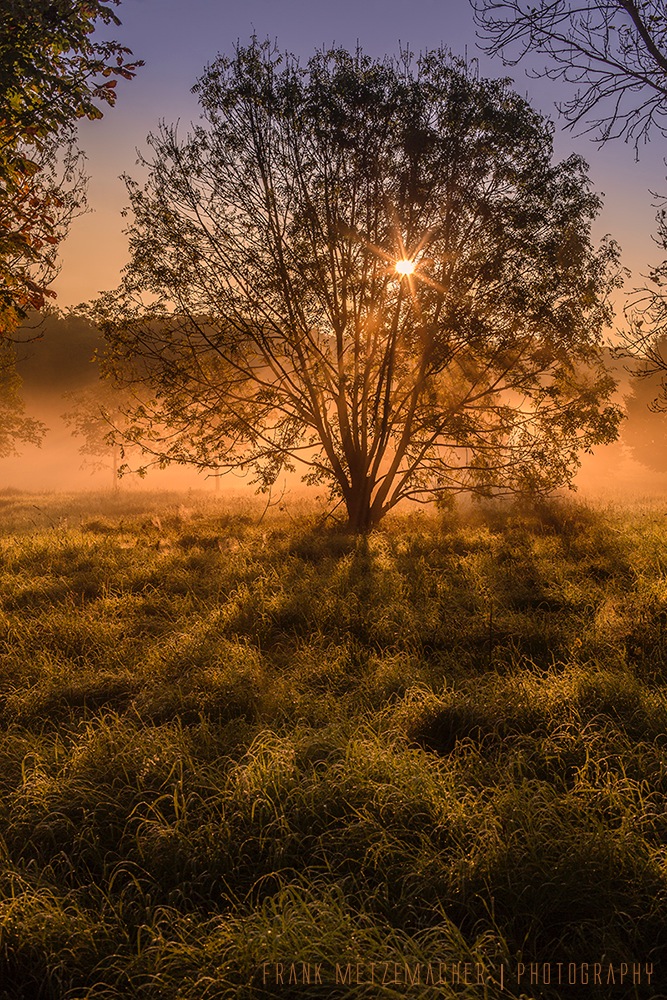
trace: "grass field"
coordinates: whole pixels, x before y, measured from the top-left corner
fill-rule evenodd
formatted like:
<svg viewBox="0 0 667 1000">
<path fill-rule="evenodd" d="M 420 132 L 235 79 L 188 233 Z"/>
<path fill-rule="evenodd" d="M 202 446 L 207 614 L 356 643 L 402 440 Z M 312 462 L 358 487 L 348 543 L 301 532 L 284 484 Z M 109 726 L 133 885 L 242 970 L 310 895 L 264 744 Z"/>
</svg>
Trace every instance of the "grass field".
<svg viewBox="0 0 667 1000">
<path fill-rule="evenodd" d="M 602 511 L 566 501 L 524 510 L 506 506 L 441 517 L 401 516 L 364 539 L 338 534 L 308 509 L 266 513 L 244 503 L 193 497 L 41 497 L 0 495 L 1 594 L 0 755 L 0 997 L 201 1000 L 220 997 L 517 998 L 667 996 L 667 834 L 667 519 L 658 505 Z"/>
</svg>

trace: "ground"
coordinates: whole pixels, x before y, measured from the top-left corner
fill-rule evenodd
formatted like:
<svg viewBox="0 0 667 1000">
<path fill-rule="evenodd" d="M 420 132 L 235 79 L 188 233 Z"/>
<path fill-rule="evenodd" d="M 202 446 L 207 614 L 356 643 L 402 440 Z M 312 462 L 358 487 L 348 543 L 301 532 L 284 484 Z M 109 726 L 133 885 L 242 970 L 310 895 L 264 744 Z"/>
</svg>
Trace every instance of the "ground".
<svg viewBox="0 0 667 1000">
<path fill-rule="evenodd" d="M 0 700 L 0 998 L 108 998 L 413 997 L 466 998 L 667 997 L 667 789 L 667 504 L 604 508 L 561 499 L 537 506 L 497 505 L 445 514 L 397 516 L 363 539 L 338 533 L 320 510 L 290 507 L 281 512 L 209 495 L 43 496 L 0 494 L 1 647 Z"/>
</svg>

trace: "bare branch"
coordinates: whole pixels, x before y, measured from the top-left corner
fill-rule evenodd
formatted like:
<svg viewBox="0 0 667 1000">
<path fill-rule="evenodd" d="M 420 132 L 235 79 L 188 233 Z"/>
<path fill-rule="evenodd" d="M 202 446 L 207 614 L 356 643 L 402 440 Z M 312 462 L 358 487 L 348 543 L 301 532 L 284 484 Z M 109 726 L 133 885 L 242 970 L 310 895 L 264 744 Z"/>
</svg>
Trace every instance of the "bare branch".
<svg viewBox="0 0 667 1000">
<path fill-rule="evenodd" d="M 515 65 L 526 57 L 546 56 L 550 62 L 537 74 L 572 84 L 576 89 L 574 96 L 558 105 L 570 127 L 582 127 L 583 133 L 592 133 L 600 143 L 617 136 L 633 142 L 637 151 L 640 141 L 647 141 L 655 131 L 667 136 L 667 7 L 664 0 L 542 0 L 537 4 L 516 0 L 472 0 L 482 48 L 490 54 L 500 55 L 506 65 Z"/>
</svg>

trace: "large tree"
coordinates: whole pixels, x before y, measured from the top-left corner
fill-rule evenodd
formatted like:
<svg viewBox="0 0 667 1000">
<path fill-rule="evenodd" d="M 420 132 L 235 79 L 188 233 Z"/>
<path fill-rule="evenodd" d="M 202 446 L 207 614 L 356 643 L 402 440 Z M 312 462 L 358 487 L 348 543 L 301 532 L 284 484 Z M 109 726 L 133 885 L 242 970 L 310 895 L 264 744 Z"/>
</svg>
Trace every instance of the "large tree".
<svg viewBox="0 0 667 1000">
<path fill-rule="evenodd" d="M 120 0 L 3 0 L 0 22 L 0 336 L 11 337 L 30 309 L 42 309 L 56 270 L 56 249 L 66 234 L 71 218 L 84 204 L 84 180 L 75 144 L 75 128 L 79 118 L 102 118 L 102 107 L 114 105 L 117 77 L 132 78 L 138 64 L 128 61 L 129 50 L 116 42 L 99 42 L 92 37 L 97 24 L 120 24 L 111 7 Z"/>
<path fill-rule="evenodd" d="M 301 467 L 308 482 L 325 482 L 346 507 L 351 529 L 367 530 L 403 498 L 425 500 L 458 490 L 543 492 L 571 482 L 579 450 L 615 438 L 619 414 L 608 402 L 614 384 L 599 362 L 599 346 L 617 254 L 613 243 L 593 248 L 589 228 L 600 206 L 578 156 L 552 163 L 552 127 L 502 81 L 488 81 L 441 51 L 374 62 L 360 52 L 320 51 L 305 66 L 256 41 L 211 65 L 197 85 L 204 121 L 183 139 L 172 126 L 151 137 L 145 187 L 128 181 L 134 217 L 129 229 L 131 257 L 121 288 L 97 301 L 96 316 L 107 339 L 106 372 L 121 383 L 152 388 L 127 435 L 158 462 L 192 463 L 201 468 L 245 470 L 265 488 L 286 468 Z"/>
</svg>

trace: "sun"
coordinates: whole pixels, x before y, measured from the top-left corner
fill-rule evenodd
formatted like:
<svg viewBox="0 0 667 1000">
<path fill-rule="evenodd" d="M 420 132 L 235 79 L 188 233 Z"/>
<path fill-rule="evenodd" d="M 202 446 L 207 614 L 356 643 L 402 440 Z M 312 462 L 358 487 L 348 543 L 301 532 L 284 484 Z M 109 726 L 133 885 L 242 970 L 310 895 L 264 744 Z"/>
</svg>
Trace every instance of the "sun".
<svg viewBox="0 0 667 1000">
<path fill-rule="evenodd" d="M 414 261 L 407 259 L 401 259 L 395 262 L 395 269 L 398 274 L 402 276 L 407 276 L 413 274 L 415 270 L 415 265 Z"/>
</svg>

